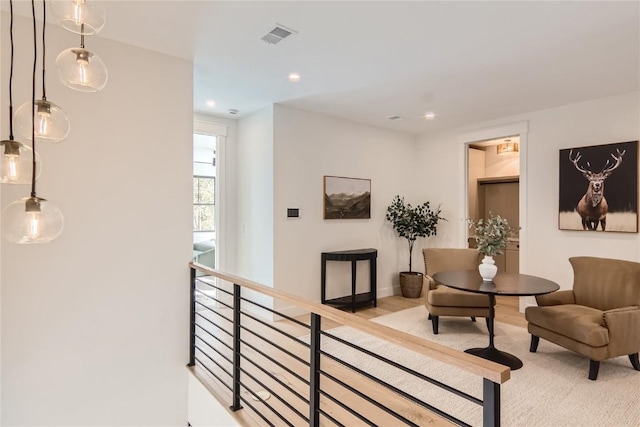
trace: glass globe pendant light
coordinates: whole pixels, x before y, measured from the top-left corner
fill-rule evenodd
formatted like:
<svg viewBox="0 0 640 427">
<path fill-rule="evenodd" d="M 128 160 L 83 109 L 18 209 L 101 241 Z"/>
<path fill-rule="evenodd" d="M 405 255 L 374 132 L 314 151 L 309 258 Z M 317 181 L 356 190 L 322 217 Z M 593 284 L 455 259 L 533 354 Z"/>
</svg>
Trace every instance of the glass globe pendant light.
<svg viewBox="0 0 640 427">
<path fill-rule="evenodd" d="M 2 146 L 2 154 L 0 166 L 0 183 L 7 184 L 21 184 L 25 185 L 31 183 L 31 171 L 33 166 L 32 159 L 31 148 L 24 144 L 10 138 L 9 140 L 2 140 L 0 143 Z M 36 152 L 36 179 L 40 177 L 41 167 L 40 156 Z"/>
<path fill-rule="evenodd" d="M 16 112 L 15 123 L 17 129 L 20 135 L 26 139 L 30 139 L 32 135 L 32 118 L 34 115 L 30 110 L 35 109 L 35 136 L 38 142 L 60 142 L 68 136 L 70 129 L 70 123 L 68 117 L 60 107 L 46 98 L 46 69 L 45 65 L 46 53 L 45 33 L 46 25 L 46 8 L 45 1 L 43 0 L 43 19 L 42 42 L 43 47 L 42 66 L 42 91 L 43 95 L 41 100 L 37 100 L 34 106 L 31 102 L 27 102 L 18 108 Z"/>
<path fill-rule="evenodd" d="M 58 237 L 62 232 L 64 221 L 62 213 L 57 207 L 44 199 L 37 196 L 36 191 L 36 160 L 35 151 L 36 139 L 35 135 L 36 115 L 36 101 L 35 97 L 37 52 L 36 31 L 35 0 L 31 0 L 33 20 L 34 46 L 34 58 L 32 82 L 32 133 L 31 137 L 32 149 L 32 158 L 31 193 L 29 197 L 22 198 L 11 203 L 2 210 L 1 223 L 2 235 L 9 241 L 20 244 L 46 243 Z"/>
<path fill-rule="evenodd" d="M 52 11 L 62 27 L 76 34 L 93 35 L 99 32 L 105 24 L 106 18 L 105 10 L 100 3 L 84 0 L 52 0 Z"/>
<path fill-rule="evenodd" d="M 31 197 L 22 198 L 11 203 L 2 211 L 2 228 L 3 236 L 9 241 L 20 244 L 29 244 L 46 243 L 56 238 L 62 233 L 64 222 L 62 212 L 54 205 L 44 199 L 32 195 Z"/>
<path fill-rule="evenodd" d="M 13 0 L 10 0 L 10 36 L 11 54 L 10 65 L 9 88 L 9 135 L 8 139 L 0 141 L 0 183 L 17 184 L 29 184 L 31 177 L 32 159 L 31 148 L 24 144 L 15 140 L 13 132 L 13 113 L 12 90 L 14 62 L 13 21 L 14 16 L 13 11 Z M 39 162 L 37 162 L 36 178 L 38 178 L 41 170 Z"/>
<path fill-rule="evenodd" d="M 84 43 L 84 35 L 81 35 L 81 44 L 80 48 L 70 48 L 63 51 L 59 54 L 56 60 L 56 64 L 58 69 L 58 75 L 63 84 L 72 89 L 83 92 L 96 92 L 102 89 L 106 85 L 108 77 L 108 73 L 105 65 L 99 56 L 85 48 Z"/>
<path fill-rule="evenodd" d="M 31 117 L 35 116 L 35 137 L 38 142 L 61 142 L 67 137 L 70 131 L 70 122 L 67 116 L 61 108 L 52 102 L 48 101 L 44 95 L 41 100 L 36 100 L 35 105 L 30 102 L 21 105 L 16 112 L 15 123 L 18 132 L 26 139 L 31 139 L 32 134 L 31 129 Z M 35 115 L 30 112 L 33 107 Z"/>
</svg>

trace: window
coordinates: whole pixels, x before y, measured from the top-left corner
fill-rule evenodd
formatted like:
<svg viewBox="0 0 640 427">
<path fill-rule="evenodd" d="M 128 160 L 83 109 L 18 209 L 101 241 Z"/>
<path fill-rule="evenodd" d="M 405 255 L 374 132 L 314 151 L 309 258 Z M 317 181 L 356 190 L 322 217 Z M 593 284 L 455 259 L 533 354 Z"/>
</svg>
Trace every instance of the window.
<svg viewBox="0 0 640 427">
<path fill-rule="evenodd" d="M 194 213 L 193 222 L 194 231 L 215 231 L 214 223 L 215 187 L 215 177 L 194 176 L 193 180 L 193 202 L 194 206 L 193 213 Z"/>
<path fill-rule="evenodd" d="M 223 268 L 225 264 L 225 253 L 224 249 L 225 235 L 225 190 L 224 157 L 227 126 L 196 120 L 194 120 L 193 149 L 193 198 L 192 202 L 193 216 L 193 242 L 201 247 L 216 247 L 215 251 L 208 252 L 208 260 L 203 264 Z"/>
</svg>

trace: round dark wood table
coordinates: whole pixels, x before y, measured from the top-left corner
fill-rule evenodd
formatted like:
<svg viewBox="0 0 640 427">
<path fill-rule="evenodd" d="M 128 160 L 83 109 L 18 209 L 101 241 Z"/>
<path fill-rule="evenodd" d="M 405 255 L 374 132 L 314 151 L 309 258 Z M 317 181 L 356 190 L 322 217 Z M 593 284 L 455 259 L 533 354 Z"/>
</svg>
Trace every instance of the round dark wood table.
<svg viewBox="0 0 640 427">
<path fill-rule="evenodd" d="M 432 279 L 441 284 L 455 289 L 488 295 L 490 300 L 490 315 L 487 323 L 489 331 L 489 347 L 467 349 L 465 352 L 508 366 L 513 370 L 517 370 L 523 366 L 522 361 L 515 356 L 494 348 L 494 337 L 495 299 L 496 295 L 507 296 L 532 296 L 550 293 L 559 289 L 559 285 L 552 281 L 531 275 L 508 273 L 498 273 L 492 281 L 484 281 L 477 270 L 454 270 L 435 273 Z"/>
</svg>

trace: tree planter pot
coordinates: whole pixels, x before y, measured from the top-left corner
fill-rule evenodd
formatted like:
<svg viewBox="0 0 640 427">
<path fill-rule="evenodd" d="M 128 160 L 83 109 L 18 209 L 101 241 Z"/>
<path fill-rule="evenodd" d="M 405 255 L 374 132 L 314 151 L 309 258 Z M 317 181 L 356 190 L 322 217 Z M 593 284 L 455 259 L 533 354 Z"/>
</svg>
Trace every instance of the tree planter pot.
<svg viewBox="0 0 640 427">
<path fill-rule="evenodd" d="M 418 298 L 420 297 L 423 285 L 423 274 L 418 272 L 400 272 L 400 284 L 401 288 L 402 296 L 406 298 Z"/>
</svg>

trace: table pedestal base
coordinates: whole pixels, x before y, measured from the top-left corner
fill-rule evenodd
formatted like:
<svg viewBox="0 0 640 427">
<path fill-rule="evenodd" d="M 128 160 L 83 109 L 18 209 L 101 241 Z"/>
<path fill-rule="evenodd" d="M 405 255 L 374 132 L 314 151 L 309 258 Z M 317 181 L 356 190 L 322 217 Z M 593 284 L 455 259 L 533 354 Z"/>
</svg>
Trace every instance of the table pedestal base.
<svg viewBox="0 0 640 427">
<path fill-rule="evenodd" d="M 465 350 L 465 352 L 476 356 L 502 364 L 511 368 L 511 370 L 516 370 L 522 368 L 523 364 L 521 360 L 514 356 L 508 353 L 499 350 L 494 347 L 488 347 L 484 348 L 474 348 Z"/>
</svg>

